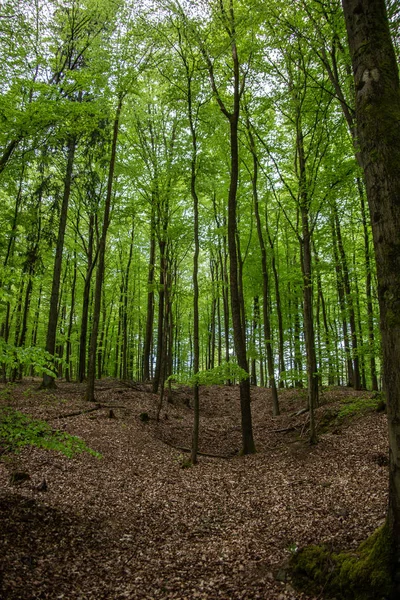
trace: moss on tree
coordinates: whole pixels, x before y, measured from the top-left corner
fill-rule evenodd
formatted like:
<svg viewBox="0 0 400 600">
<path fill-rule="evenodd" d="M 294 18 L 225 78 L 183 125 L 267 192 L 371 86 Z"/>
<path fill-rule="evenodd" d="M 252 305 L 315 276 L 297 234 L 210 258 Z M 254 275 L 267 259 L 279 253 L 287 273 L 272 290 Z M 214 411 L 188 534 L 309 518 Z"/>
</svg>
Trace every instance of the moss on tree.
<svg viewBox="0 0 400 600">
<path fill-rule="evenodd" d="M 392 558 L 393 554 L 387 524 L 376 531 L 353 552 L 334 553 L 327 546 L 310 546 L 302 549 L 291 558 L 290 569 L 294 586 L 307 593 L 316 594 L 323 592 L 324 596 L 345 600 L 382 600 L 390 597 L 392 589 L 392 577 L 393 569 Z"/>
</svg>

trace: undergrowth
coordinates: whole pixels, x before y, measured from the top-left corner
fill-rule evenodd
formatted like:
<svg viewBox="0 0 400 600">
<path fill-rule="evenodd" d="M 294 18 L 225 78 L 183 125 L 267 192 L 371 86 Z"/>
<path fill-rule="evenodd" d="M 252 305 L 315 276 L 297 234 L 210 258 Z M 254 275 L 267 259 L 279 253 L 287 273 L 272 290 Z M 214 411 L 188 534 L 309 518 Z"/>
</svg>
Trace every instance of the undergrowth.
<svg viewBox="0 0 400 600">
<path fill-rule="evenodd" d="M 332 552 L 327 546 L 308 546 L 293 554 L 290 563 L 290 571 L 293 583 L 296 588 L 309 594 L 318 594 L 323 593 L 325 597 L 343 600 L 382 600 L 390 596 L 392 585 L 392 551 L 386 524 L 377 530 L 353 552 Z"/>
<path fill-rule="evenodd" d="M 23 413 L 8 407 L 0 409 L 0 453 L 16 453 L 21 448 L 29 445 L 48 450 L 53 450 L 58 451 L 70 458 L 79 453 L 86 452 L 100 459 L 101 455 L 87 446 L 85 442 L 80 438 L 58 430 L 53 430 L 51 426 L 45 421 L 35 419 Z"/>
<path fill-rule="evenodd" d="M 355 416 L 362 415 L 374 411 L 379 412 L 385 410 L 385 404 L 381 394 L 376 394 L 373 396 L 352 397 L 343 401 L 342 400 L 342 405 L 338 412 L 337 417 L 339 420 L 343 420 L 347 418 L 351 418 Z"/>
</svg>

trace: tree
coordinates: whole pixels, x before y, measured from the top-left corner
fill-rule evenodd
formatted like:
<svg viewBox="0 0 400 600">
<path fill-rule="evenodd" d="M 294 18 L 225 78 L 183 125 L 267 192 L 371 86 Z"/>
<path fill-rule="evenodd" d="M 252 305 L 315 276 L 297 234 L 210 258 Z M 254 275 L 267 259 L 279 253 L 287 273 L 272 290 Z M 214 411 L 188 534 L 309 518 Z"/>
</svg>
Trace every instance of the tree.
<svg viewBox="0 0 400 600">
<path fill-rule="evenodd" d="M 355 88 L 357 139 L 365 179 L 377 264 L 378 291 L 384 375 L 383 379 L 388 411 L 390 459 L 389 472 L 389 503 L 387 520 L 393 552 L 394 564 L 394 583 L 393 598 L 398 597 L 400 590 L 400 309 L 400 145 L 400 96 L 399 73 L 389 27 L 384 0 L 342 0 L 352 62 Z"/>
<path fill-rule="evenodd" d="M 239 148 L 238 133 L 241 99 L 244 94 L 246 74 L 242 72 L 238 52 L 236 23 L 233 0 L 229 0 L 226 4 L 221 1 L 219 17 L 222 21 L 224 29 L 229 41 L 231 52 L 233 97 L 231 110 L 227 107 L 219 92 L 213 62 L 202 44 L 202 51 L 208 69 L 213 92 L 222 113 L 229 123 L 230 135 L 230 178 L 228 198 L 228 245 L 230 266 L 229 267 L 229 282 L 235 350 L 239 367 L 249 374 L 246 350 L 246 338 L 244 316 L 241 299 L 239 275 L 239 261 L 237 242 L 237 195 L 239 175 Z M 240 397 L 242 424 L 242 454 L 248 454 L 256 452 L 253 437 L 250 397 L 250 379 L 248 375 L 240 381 Z"/>
<path fill-rule="evenodd" d="M 107 190 L 104 210 L 102 230 L 101 236 L 99 242 L 98 261 L 95 290 L 92 329 L 90 343 L 90 349 L 88 375 L 88 380 L 86 394 L 86 400 L 90 401 L 94 401 L 94 389 L 96 372 L 97 344 L 103 283 L 105 266 L 105 259 L 107 235 L 110 221 L 111 201 L 112 199 L 115 167 L 120 119 L 124 95 L 121 91 L 118 96 L 118 101 L 113 124 L 110 160 L 108 172 Z"/>
</svg>

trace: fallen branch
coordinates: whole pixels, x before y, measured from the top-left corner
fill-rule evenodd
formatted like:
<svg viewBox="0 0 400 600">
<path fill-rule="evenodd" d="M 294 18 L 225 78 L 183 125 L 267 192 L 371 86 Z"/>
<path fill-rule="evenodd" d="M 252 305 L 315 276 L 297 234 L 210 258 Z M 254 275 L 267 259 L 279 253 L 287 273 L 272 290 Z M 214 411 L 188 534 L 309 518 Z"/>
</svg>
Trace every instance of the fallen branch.
<svg viewBox="0 0 400 600">
<path fill-rule="evenodd" d="M 236 455 L 224 455 L 209 453 L 198 451 L 197 454 L 201 456 L 209 457 L 214 458 L 229 459 L 234 457 Z M 177 446 L 165 441 L 166 440 L 162 440 L 165 444 L 177 450 L 179 450 L 185 452 L 191 453 L 191 449 L 186 447 Z"/>
<path fill-rule="evenodd" d="M 304 423 L 300 434 L 300 437 L 302 437 L 305 431 L 306 427 L 310 422 L 310 420 L 311 419 L 307 418 Z"/>
<path fill-rule="evenodd" d="M 65 414 L 66 415 L 59 415 L 48 420 L 54 420 L 63 418 L 67 418 L 75 416 L 80 416 L 78 415 L 90 413 L 101 409 L 103 407 L 99 404 L 96 405 L 96 406 L 89 409 L 86 409 Z"/>
<path fill-rule="evenodd" d="M 293 416 L 300 416 L 300 415 L 305 413 L 309 411 L 309 409 L 307 406 L 306 408 L 300 409 L 300 410 L 290 414 L 291 418 Z"/>
<path fill-rule="evenodd" d="M 97 404 L 96 406 L 89 409 L 86 409 L 65 414 L 59 415 L 48 420 L 54 420 L 68 418 L 81 415 L 90 413 L 104 408 L 115 409 L 122 409 L 129 410 L 127 407 L 118 405 L 113 405 Z"/>
<path fill-rule="evenodd" d="M 297 429 L 298 428 L 294 426 L 290 426 L 290 427 L 279 429 L 275 429 L 270 431 L 277 433 L 283 433 L 293 431 Z"/>
</svg>

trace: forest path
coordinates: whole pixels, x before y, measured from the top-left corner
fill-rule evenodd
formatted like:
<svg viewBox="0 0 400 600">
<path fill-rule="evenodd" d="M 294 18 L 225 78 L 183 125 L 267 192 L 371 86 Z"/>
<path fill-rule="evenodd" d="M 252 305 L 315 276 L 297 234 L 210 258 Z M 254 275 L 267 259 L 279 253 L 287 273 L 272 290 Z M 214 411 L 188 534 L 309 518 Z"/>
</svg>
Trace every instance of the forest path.
<svg viewBox="0 0 400 600">
<path fill-rule="evenodd" d="M 373 412 L 321 436 L 317 447 L 308 446 L 306 436 L 306 414 L 294 415 L 304 404 L 304 391 L 286 390 L 281 394 L 282 416 L 271 418 L 269 389 L 254 389 L 252 402 L 257 455 L 242 457 L 235 454 L 240 446 L 239 399 L 236 387 L 212 387 L 201 390 L 201 451 L 231 456 L 227 459 L 201 457 L 196 468 L 181 468 L 188 456 L 172 446 L 190 447 L 192 413 L 189 388 L 177 388 L 173 393 L 173 404 L 165 403 L 158 425 L 154 420 L 158 398 L 141 386 L 129 387 L 110 379 L 98 383 L 96 400 L 107 407 L 88 413 L 62 417 L 89 408 L 83 400 L 83 385 L 61 383 L 55 392 L 38 391 L 33 381 L 0 391 L 0 405 L 11 405 L 34 416 L 51 420 L 52 425 L 79 436 L 104 456 L 99 460 L 84 453 L 70 460 L 58 454 L 27 447 L 16 457 L 4 457 L 0 465 L 0 557 L 2 561 L 1 598 L 31 600 L 40 598 L 73 600 L 162 599 L 306 599 L 275 575 L 296 546 L 323 542 L 349 548 L 357 546 L 384 519 L 386 500 L 387 470 L 377 458 L 387 451 L 386 416 Z M 344 399 L 363 394 L 337 388 L 323 396 L 324 406 L 317 411 L 320 420 Z M 27 472 L 31 478 L 18 486 L 10 485 L 10 473 L 15 470 Z M 148 423 L 140 421 L 140 414 L 147 412 L 151 418 Z M 40 492 L 37 488 L 45 478 L 48 491 Z M 116 418 L 108 418 L 111 406 Z"/>
</svg>

